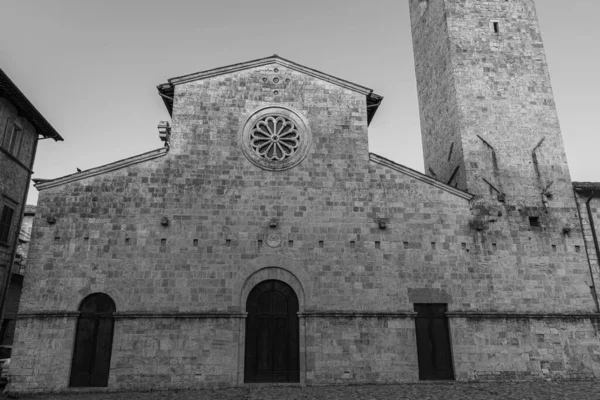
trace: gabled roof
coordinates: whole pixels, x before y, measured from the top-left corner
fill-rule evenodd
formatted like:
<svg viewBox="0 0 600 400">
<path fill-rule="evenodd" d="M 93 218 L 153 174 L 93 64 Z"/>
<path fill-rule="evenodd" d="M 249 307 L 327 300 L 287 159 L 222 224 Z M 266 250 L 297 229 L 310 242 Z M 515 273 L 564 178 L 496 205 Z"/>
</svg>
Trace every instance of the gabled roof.
<svg viewBox="0 0 600 400">
<path fill-rule="evenodd" d="M 199 72 L 169 79 L 167 83 L 162 84 L 157 87 L 170 114 L 172 116 L 174 89 L 176 85 L 226 74 L 271 64 L 277 64 L 299 72 L 334 84 L 342 87 L 365 95 L 367 100 L 368 109 L 368 123 L 370 123 L 378 107 L 383 99 L 383 97 L 374 93 L 372 89 L 345 80 L 293 62 L 276 55 L 268 57 Z"/>
<path fill-rule="evenodd" d="M 2 70 L 0 68 L 0 96 L 4 97 L 10 101 L 17 109 L 20 115 L 27 119 L 35 128 L 38 134 L 46 138 L 52 138 L 56 141 L 62 141 L 64 140 L 50 124 Z"/>
</svg>

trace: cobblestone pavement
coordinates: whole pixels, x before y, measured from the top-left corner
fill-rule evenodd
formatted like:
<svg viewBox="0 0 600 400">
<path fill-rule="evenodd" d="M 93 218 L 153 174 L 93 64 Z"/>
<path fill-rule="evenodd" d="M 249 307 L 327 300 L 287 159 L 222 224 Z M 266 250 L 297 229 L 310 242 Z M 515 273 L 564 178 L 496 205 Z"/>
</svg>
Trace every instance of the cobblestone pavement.
<svg viewBox="0 0 600 400">
<path fill-rule="evenodd" d="M 315 399 L 350 400 L 386 400 L 409 399 L 423 400 L 438 399 L 450 400 L 531 399 L 565 399 L 600 400 L 600 382 L 583 381 L 579 382 L 538 382 L 472 383 L 426 383 L 395 385 L 341 386 L 310 387 L 262 386 L 209 390 L 183 391 L 145 392 L 80 394 L 23 396 L 20 399 L 43 400 L 238 400 L 311 400 Z"/>
</svg>

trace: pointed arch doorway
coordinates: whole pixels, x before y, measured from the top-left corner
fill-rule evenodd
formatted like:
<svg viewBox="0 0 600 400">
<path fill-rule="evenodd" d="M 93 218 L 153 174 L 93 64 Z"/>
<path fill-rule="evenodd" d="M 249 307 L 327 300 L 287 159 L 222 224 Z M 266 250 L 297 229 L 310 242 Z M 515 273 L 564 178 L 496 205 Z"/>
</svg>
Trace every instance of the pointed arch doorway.
<svg viewBox="0 0 600 400">
<path fill-rule="evenodd" d="M 288 284 L 277 280 L 268 280 L 260 283 L 253 288 L 248 297 L 246 307 L 248 314 L 246 322 L 246 330 L 244 382 L 299 382 L 300 378 L 299 357 L 299 326 L 298 315 L 299 303 L 295 292 Z"/>
</svg>

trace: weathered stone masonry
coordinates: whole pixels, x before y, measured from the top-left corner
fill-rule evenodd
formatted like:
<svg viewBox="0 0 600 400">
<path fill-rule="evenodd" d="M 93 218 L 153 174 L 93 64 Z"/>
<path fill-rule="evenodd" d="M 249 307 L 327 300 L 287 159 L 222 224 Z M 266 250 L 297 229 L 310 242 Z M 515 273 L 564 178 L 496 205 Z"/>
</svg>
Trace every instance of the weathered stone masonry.
<svg viewBox="0 0 600 400">
<path fill-rule="evenodd" d="M 12 268 L 18 241 L 20 227 L 37 147 L 38 137 L 51 138 L 58 141 L 63 139 L 30 102 L 4 72 L 0 69 L 0 328 L 0 345 L 12 345 L 22 277 L 18 267 Z M 4 352 L 3 357 L 8 356 Z"/>
<path fill-rule="evenodd" d="M 300 384 L 418 381 L 419 375 L 414 304 L 447 304 L 454 375 L 458 380 L 571 378 L 596 377 L 600 373 L 598 315 L 594 282 L 573 195 L 561 143 L 552 116 L 546 146 L 537 158 L 537 171 L 523 153 L 508 162 L 508 144 L 498 146 L 496 166 L 492 156 L 470 149 L 475 134 L 464 131 L 464 114 L 473 89 L 464 93 L 443 82 L 457 80 L 455 70 L 433 59 L 424 64 L 440 68 L 440 82 L 420 76 L 419 87 L 424 130 L 433 149 L 450 142 L 438 132 L 454 132 L 457 160 L 443 156 L 433 178 L 368 152 L 368 125 L 381 98 L 369 90 L 275 56 L 173 79 L 159 88 L 172 115 L 172 133 L 169 147 L 70 176 L 38 183 L 40 198 L 35 219 L 14 357 L 12 391 L 65 390 L 68 386 L 79 305 L 90 293 L 107 293 L 117 305 L 108 390 L 203 387 L 244 384 L 247 300 L 252 289 L 268 279 L 286 283 L 298 297 Z M 300 164 L 275 172 L 250 160 L 240 135 L 249 116 L 266 106 L 283 107 L 306 121 L 313 136 L 309 151 Z M 411 14 L 430 12 L 431 27 L 417 28 L 415 51 L 433 57 L 424 47 L 442 45 L 435 39 L 464 28 L 443 26 L 454 14 L 440 10 L 453 7 L 460 18 L 479 19 L 481 10 L 468 1 L 432 0 L 428 3 L 411 1 Z M 440 174 L 480 156 L 478 171 L 464 169 L 456 189 Z M 502 177 L 501 193 L 490 192 L 486 173 Z M 533 18 L 531 1 L 523 0 L 513 13 Z M 550 188 L 534 186 L 551 175 L 555 183 Z M 522 130 L 503 133 L 527 143 Z M 475 8 L 477 12 L 458 14 L 459 6 Z M 437 54 L 452 61 L 452 55 L 439 47 Z M 448 96 L 448 108 L 436 111 Z"/>
</svg>

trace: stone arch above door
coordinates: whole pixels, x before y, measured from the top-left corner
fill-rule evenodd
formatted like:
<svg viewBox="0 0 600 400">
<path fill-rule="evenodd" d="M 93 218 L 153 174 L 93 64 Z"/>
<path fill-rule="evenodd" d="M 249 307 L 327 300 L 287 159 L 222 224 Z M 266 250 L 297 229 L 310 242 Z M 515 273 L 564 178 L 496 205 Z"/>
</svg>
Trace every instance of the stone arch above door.
<svg viewBox="0 0 600 400">
<path fill-rule="evenodd" d="M 281 266 L 289 267 L 291 263 L 296 264 L 297 262 L 286 257 L 278 256 L 261 257 L 261 260 L 255 259 L 250 270 L 241 272 L 249 272 L 243 282 L 237 281 L 235 291 L 240 294 L 238 303 L 242 312 L 246 312 L 246 301 L 251 290 L 259 283 L 266 280 L 279 280 L 289 285 L 295 292 L 298 297 L 299 305 L 299 312 L 304 312 L 306 304 L 306 299 L 310 297 L 309 282 L 308 275 L 303 268 L 296 265 L 292 265 L 292 269 L 300 276 Z"/>
<path fill-rule="evenodd" d="M 79 310 L 84 301 L 91 295 L 97 293 L 102 293 L 110 297 L 117 307 L 116 307 L 119 312 L 125 311 L 121 308 L 127 303 L 118 289 L 110 287 L 106 287 L 105 285 L 89 285 L 73 293 L 68 300 L 69 304 L 67 308 L 69 310 Z"/>
</svg>

